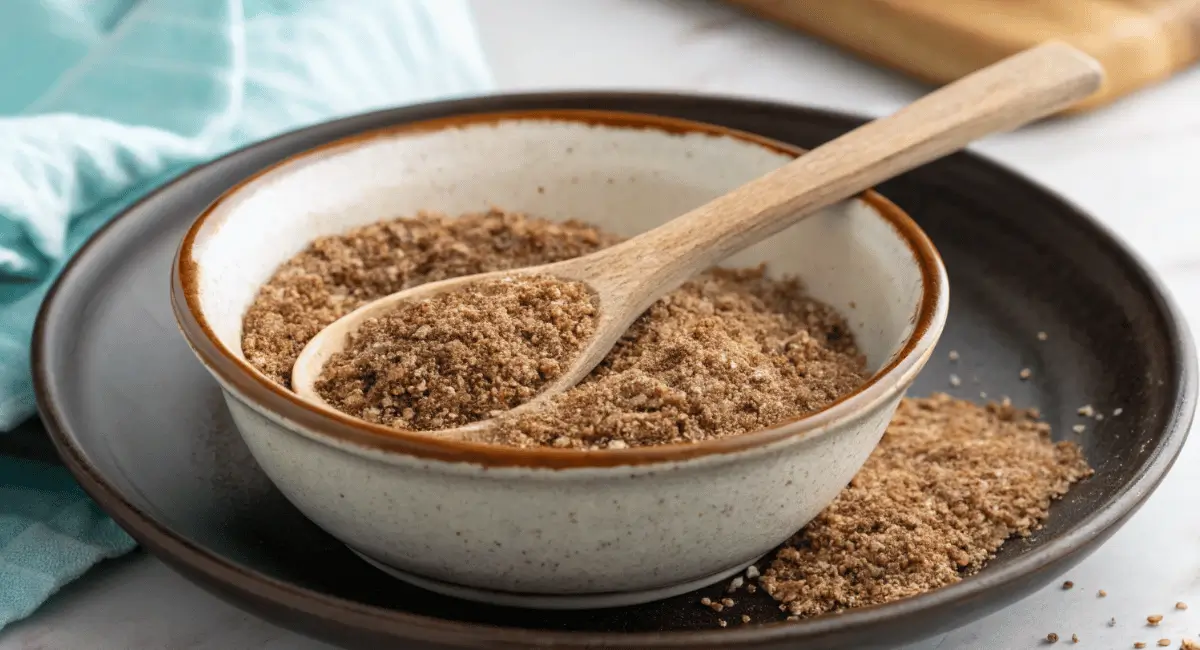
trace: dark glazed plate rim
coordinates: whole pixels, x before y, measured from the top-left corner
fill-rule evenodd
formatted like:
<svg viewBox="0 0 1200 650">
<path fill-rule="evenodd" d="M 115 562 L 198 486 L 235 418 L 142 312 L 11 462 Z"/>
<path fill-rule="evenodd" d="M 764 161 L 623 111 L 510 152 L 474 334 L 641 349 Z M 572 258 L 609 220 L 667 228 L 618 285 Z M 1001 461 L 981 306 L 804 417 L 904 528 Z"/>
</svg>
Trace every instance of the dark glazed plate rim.
<svg viewBox="0 0 1200 650">
<path fill-rule="evenodd" d="M 1095 232 L 1099 241 L 1128 262 L 1128 266 L 1151 291 L 1173 346 L 1171 410 L 1161 440 L 1121 494 L 1100 506 L 1075 528 L 1001 567 L 945 588 L 895 602 L 797 622 L 736 629 L 630 634 L 514 629 L 453 621 L 366 605 L 290 585 L 239 565 L 199 547 L 155 521 L 126 500 L 89 463 L 65 431 L 47 365 L 46 319 L 76 261 L 69 262 L 43 303 L 33 337 L 33 367 L 37 400 L 42 419 L 64 463 L 93 498 L 144 546 L 221 594 L 254 604 L 264 611 L 287 612 L 309 619 L 303 627 L 313 629 L 320 620 L 334 627 L 402 640 L 441 644 L 456 647 L 519 647 L 527 645 L 566 647 L 749 647 L 762 644 L 803 641 L 861 626 L 875 626 L 986 598 L 987 592 L 1087 550 L 1138 509 L 1170 469 L 1186 438 L 1195 411 L 1197 376 L 1195 350 L 1183 317 L 1159 281 L 1136 254 L 1090 216 L 1047 189 L 998 164 L 965 153 L 1003 181 L 1036 193 Z M 788 112 L 811 119 L 864 120 L 861 116 L 758 100 L 670 93 L 566 92 L 502 95 L 427 103 L 328 122 L 278 136 L 273 141 L 347 127 L 356 121 L 375 122 L 386 114 L 388 123 L 425 119 L 432 115 L 500 111 L 515 103 L 554 105 L 573 103 L 601 107 L 621 101 L 653 103 L 706 102 L 747 112 L 765 111 Z M 117 217 L 88 242 L 81 253 L 90 249 L 122 217 Z M 141 200 L 171 189 L 194 170 Z"/>
</svg>

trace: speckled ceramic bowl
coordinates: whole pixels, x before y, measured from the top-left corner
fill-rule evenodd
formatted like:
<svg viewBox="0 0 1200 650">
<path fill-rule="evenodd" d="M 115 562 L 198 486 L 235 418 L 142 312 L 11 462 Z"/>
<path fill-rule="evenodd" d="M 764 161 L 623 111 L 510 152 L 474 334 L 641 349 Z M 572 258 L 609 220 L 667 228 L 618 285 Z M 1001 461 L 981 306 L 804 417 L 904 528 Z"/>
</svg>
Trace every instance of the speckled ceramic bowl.
<svg viewBox="0 0 1200 650">
<path fill-rule="evenodd" d="M 873 192 L 826 210 L 727 261 L 740 266 L 765 261 L 772 274 L 798 274 L 813 295 L 844 311 L 875 373 L 864 386 L 823 411 L 755 433 L 697 444 L 603 451 L 526 450 L 438 440 L 368 424 L 308 403 L 269 381 L 246 362 L 240 348 L 241 316 L 273 269 L 316 237 L 425 209 L 458 214 L 495 205 L 553 219 L 581 218 L 627 236 L 649 229 L 784 163 L 799 152 L 773 141 L 713 126 L 654 116 L 580 111 L 465 115 L 374 132 L 314 149 L 268 169 L 231 190 L 196 220 L 179 249 L 173 273 L 172 300 L 181 329 L 204 365 L 221 384 L 235 423 L 264 471 L 306 516 L 383 570 L 432 590 L 490 602 L 553 608 L 590 607 L 642 602 L 684 592 L 735 573 L 778 545 L 817 514 L 852 477 L 879 440 L 895 406 L 933 350 L 947 314 L 948 288 L 944 267 L 929 240 L 903 212 Z"/>
</svg>

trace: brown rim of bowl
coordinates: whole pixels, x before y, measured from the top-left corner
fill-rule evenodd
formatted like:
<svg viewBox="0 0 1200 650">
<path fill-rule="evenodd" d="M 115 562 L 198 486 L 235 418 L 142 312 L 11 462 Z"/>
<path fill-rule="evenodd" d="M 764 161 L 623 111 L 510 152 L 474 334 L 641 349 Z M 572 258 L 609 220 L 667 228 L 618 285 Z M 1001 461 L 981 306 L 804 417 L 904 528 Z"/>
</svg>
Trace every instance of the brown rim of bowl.
<svg viewBox="0 0 1200 650">
<path fill-rule="evenodd" d="M 922 272 L 922 295 L 911 334 L 891 361 L 856 389 L 820 410 L 757 432 L 688 444 L 684 443 L 616 450 L 524 449 L 484 443 L 436 439 L 418 432 L 409 432 L 367 422 L 309 402 L 277 384 L 226 347 L 210 328 L 200 308 L 197 284 L 198 266 L 191 253 L 195 238 L 208 220 L 223 204 L 256 181 L 306 159 L 384 137 L 506 121 L 551 120 L 731 137 L 791 156 L 802 155 L 803 149 L 752 133 L 701 122 L 649 114 L 599 110 L 554 109 L 509 111 L 456 115 L 374 129 L 323 144 L 277 162 L 238 182 L 216 199 L 196 218 L 181 242 L 172 265 L 171 302 L 178 325 L 197 357 L 239 398 L 311 431 L 359 447 L 444 461 L 477 463 L 486 466 L 558 469 L 623 466 L 667 462 L 752 449 L 790 437 L 821 431 L 840 421 L 851 419 L 904 387 L 913 378 L 923 356 L 931 352 L 947 313 L 947 276 L 939 255 L 929 238 L 903 210 L 871 189 L 859 196 L 888 221 L 906 242 Z"/>
</svg>

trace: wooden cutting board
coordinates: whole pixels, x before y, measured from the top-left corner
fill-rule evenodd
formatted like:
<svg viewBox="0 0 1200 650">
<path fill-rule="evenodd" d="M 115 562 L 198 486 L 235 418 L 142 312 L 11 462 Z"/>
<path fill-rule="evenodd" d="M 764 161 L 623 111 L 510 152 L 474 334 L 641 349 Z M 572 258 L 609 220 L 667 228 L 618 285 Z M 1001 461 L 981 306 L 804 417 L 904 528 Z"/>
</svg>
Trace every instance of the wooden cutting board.
<svg viewBox="0 0 1200 650">
<path fill-rule="evenodd" d="M 1050 39 L 1064 40 L 1091 54 L 1103 64 L 1109 76 L 1102 91 L 1070 110 L 1079 111 L 1097 107 L 1166 77 L 1200 59 L 1200 0 L 727 0 L 753 12 L 817 36 L 881 64 L 933 83 L 946 83 L 1025 48 Z"/>
</svg>

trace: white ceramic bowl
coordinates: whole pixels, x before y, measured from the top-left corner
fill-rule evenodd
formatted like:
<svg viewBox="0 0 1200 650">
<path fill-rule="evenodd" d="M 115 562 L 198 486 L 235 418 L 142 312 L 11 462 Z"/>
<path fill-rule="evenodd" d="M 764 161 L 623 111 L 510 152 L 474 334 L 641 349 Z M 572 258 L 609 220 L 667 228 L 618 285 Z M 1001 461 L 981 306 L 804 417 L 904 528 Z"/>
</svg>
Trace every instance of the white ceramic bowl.
<svg viewBox="0 0 1200 650">
<path fill-rule="evenodd" d="M 456 215 L 492 205 L 554 219 L 580 218 L 627 236 L 649 229 L 788 161 L 798 150 L 756 136 L 702 124 L 652 116 L 581 111 L 548 111 L 454 117 L 371 132 L 305 152 L 254 176 L 231 190 L 199 217 L 181 245 L 173 274 L 172 301 L 182 330 L 196 354 L 222 386 L 236 425 L 265 473 L 306 516 L 383 570 L 433 590 L 475 599 L 536 607 L 588 607 L 634 603 L 681 593 L 737 572 L 784 541 L 832 500 L 874 449 L 898 401 L 932 352 L 949 307 L 947 276 L 934 247 L 904 212 L 874 193 L 837 205 L 728 260 L 730 266 L 767 262 L 770 273 L 801 275 L 812 295 L 844 311 L 874 373 L 863 387 L 823 411 L 761 432 L 689 445 L 603 451 L 527 450 L 438 440 L 376 426 L 308 403 L 269 381 L 245 361 L 240 346 L 242 315 L 274 269 L 316 237 L 426 209 Z"/>
</svg>

